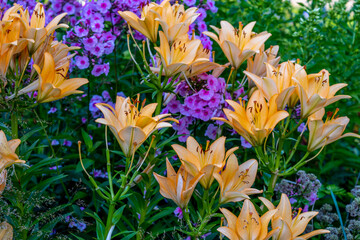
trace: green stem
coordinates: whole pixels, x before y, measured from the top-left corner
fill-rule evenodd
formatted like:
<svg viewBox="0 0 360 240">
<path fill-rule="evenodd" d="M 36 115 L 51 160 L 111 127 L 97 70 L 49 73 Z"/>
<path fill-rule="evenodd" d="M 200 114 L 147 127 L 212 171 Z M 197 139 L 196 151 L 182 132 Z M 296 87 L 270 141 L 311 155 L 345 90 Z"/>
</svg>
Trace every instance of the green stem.
<svg viewBox="0 0 360 240">
<path fill-rule="evenodd" d="M 112 225 L 113 225 L 112 221 L 113 215 L 115 211 L 115 202 L 111 201 L 110 204 L 109 210 L 108 213 L 106 225 L 105 230 L 105 235 L 104 237 L 105 239 L 108 234 L 110 230 Z"/>
<path fill-rule="evenodd" d="M 155 116 L 159 115 L 161 111 L 162 101 L 162 93 L 163 95 L 162 91 L 158 90 L 158 92 L 156 96 L 157 108 L 156 106 Z"/>
<path fill-rule="evenodd" d="M 287 176 L 292 174 L 297 171 L 297 169 L 301 167 L 302 166 L 307 163 L 306 159 L 310 153 L 311 152 L 306 152 L 306 153 L 302 159 L 296 164 L 294 166 L 287 170 L 283 173 L 279 174 L 282 176 Z"/>
<path fill-rule="evenodd" d="M 194 227 L 193 227 L 191 222 L 190 219 L 188 207 L 184 208 L 186 209 L 182 209 L 183 215 L 189 228 L 190 228 L 191 232 L 194 232 Z"/>
<path fill-rule="evenodd" d="M 276 172 L 274 173 L 272 173 L 271 176 L 267 192 L 266 193 L 266 198 L 271 201 L 272 197 L 274 193 L 274 191 L 278 177 L 278 173 Z"/>
<path fill-rule="evenodd" d="M 18 137 L 18 121 L 17 112 L 13 111 L 11 114 L 11 127 L 12 135 L 12 139 L 17 139 Z"/>
<path fill-rule="evenodd" d="M 233 71 L 232 81 L 231 92 L 232 96 L 233 96 L 235 89 L 235 84 L 237 72 L 237 69 Z"/>
<path fill-rule="evenodd" d="M 126 157 L 125 169 L 125 173 L 128 173 L 130 165 L 131 157 Z"/>
</svg>

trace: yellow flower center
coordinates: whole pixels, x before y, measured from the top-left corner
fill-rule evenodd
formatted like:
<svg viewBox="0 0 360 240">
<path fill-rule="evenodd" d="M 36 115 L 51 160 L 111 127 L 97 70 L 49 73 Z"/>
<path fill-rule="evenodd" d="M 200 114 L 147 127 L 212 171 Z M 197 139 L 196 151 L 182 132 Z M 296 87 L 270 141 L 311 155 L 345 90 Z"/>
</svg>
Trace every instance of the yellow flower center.
<svg viewBox="0 0 360 240">
<path fill-rule="evenodd" d="M 261 112 L 264 106 L 256 101 L 252 102 L 254 103 L 253 108 L 252 106 L 248 108 L 249 111 L 252 116 L 251 123 L 257 128 L 261 128 Z"/>
</svg>

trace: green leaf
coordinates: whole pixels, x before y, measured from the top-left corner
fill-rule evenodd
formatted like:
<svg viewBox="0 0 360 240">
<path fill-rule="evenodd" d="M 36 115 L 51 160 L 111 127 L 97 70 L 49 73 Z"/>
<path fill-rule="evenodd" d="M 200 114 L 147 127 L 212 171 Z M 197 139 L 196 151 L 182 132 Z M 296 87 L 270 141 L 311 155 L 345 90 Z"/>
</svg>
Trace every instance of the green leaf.
<svg viewBox="0 0 360 240">
<path fill-rule="evenodd" d="M 89 152 L 90 152 L 93 147 L 93 143 L 89 134 L 87 132 L 86 133 L 84 129 L 81 129 L 82 136 L 84 140 L 85 144 L 86 145 Z"/>
<path fill-rule="evenodd" d="M 151 217 L 152 218 L 147 219 L 147 222 L 151 224 L 152 223 L 159 219 L 164 217 L 173 213 L 174 209 L 169 207 L 170 208 L 164 209 L 163 209 L 158 213 Z"/>
<path fill-rule="evenodd" d="M 33 187 L 30 191 L 34 191 L 37 190 L 41 191 L 45 189 L 51 184 L 54 182 L 66 177 L 65 173 L 60 175 L 56 176 L 46 179 L 47 180 L 42 181 Z"/>
<path fill-rule="evenodd" d="M 123 205 L 122 207 L 115 211 L 113 215 L 112 222 L 115 226 L 121 218 L 122 216 L 123 211 L 126 205 Z"/>
</svg>

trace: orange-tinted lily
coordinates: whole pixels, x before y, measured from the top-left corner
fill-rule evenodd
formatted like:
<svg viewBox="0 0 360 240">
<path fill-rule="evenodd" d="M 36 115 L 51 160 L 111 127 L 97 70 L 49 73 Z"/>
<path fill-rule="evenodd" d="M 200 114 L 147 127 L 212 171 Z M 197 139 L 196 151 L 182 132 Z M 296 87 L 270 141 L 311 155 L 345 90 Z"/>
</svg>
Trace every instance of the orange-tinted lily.
<svg viewBox="0 0 360 240">
<path fill-rule="evenodd" d="M 190 40 L 176 41 L 170 47 L 167 39 L 163 32 L 160 31 L 160 47 L 155 47 L 155 50 L 159 53 L 164 71 L 165 76 L 172 77 L 177 74 L 183 72 L 187 71 L 191 66 L 194 68 L 191 73 L 203 73 L 193 65 L 200 64 L 205 63 L 213 66 L 213 63 L 209 63 L 209 58 L 204 57 L 204 55 L 199 53 L 203 51 L 202 50 L 201 41 L 197 39 Z M 159 72 L 160 67 L 151 69 L 155 72 Z"/>
<path fill-rule="evenodd" d="M 183 166 L 180 167 L 177 173 L 175 171 L 168 159 L 166 159 L 167 173 L 167 177 L 160 176 L 159 174 L 153 173 L 155 178 L 158 182 L 160 186 L 160 194 L 164 197 L 173 200 L 180 208 L 184 210 L 188 204 L 190 199 L 197 184 L 204 174 L 200 172 L 199 174 L 195 175 L 195 177 L 190 174 L 185 170 Z"/>
<path fill-rule="evenodd" d="M 18 156 L 15 152 L 21 141 L 20 139 L 14 139 L 9 141 L 8 142 L 5 134 L 1 129 L 0 132 L 0 172 L 1 172 L 6 168 L 10 167 L 14 164 L 24 164 L 25 162 L 24 160 L 20 160 Z"/>
<path fill-rule="evenodd" d="M 294 80 L 298 83 L 296 90 L 298 95 L 300 99 L 301 107 L 301 118 L 305 119 L 322 108 L 341 99 L 352 98 L 347 95 L 339 95 L 335 96 L 336 92 L 348 85 L 344 83 L 337 84 L 330 86 L 329 83 L 329 72 L 325 69 L 318 72 L 320 73 L 307 75 L 305 71 L 301 72 L 297 72 L 294 76 Z"/>
<path fill-rule="evenodd" d="M 0 172 L 0 197 L 3 192 L 6 186 L 7 175 L 7 171 L 8 170 L 4 169 Z"/>
<path fill-rule="evenodd" d="M 116 100 L 115 109 L 111 106 L 107 104 L 101 103 L 96 104 L 96 107 L 102 111 L 104 118 L 96 119 L 96 122 L 109 126 L 110 129 L 113 133 L 118 141 L 121 148 L 126 157 L 131 157 L 134 153 L 148 137 L 152 132 L 158 129 L 166 127 L 172 127 L 172 125 L 166 121 L 170 120 L 177 122 L 175 119 L 169 118 L 170 114 L 163 114 L 156 116 L 152 116 L 156 109 L 157 103 L 150 104 L 145 106 L 142 105 L 140 111 L 138 100 L 136 104 L 131 102 L 129 98 L 125 98 L 118 96 Z"/>
<path fill-rule="evenodd" d="M 240 104 L 234 101 L 230 100 L 226 100 L 229 105 L 235 110 L 233 111 L 226 108 L 223 109 L 227 119 L 221 118 L 212 118 L 213 120 L 217 120 L 222 121 L 227 123 L 242 136 L 253 146 L 257 146 L 262 145 L 266 137 L 270 134 L 277 124 L 280 121 L 289 116 L 288 112 L 283 110 L 279 111 L 276 103 L 276 99 L 277 95 L 273 96 L 270 100 L 268 105 L 262 93 L 257 89 L 252 95 L 245 109 L 245 102 L 239 97 Z"/>
<path fill-rule="evenodd" d="M 350 121 L 348 117 L 335 117 L 338 110 L 338 108 L 331 118 L 329 115 L 324 123 L 322 119 L 326 110 L 322 109 L 317 112 L 319 116 L 314 116 L 314 113 L 310 118 L 309 116 L 309 121 L 308 125 L 309 129 L 309 139 L 307 149 L 311 152 L 333 142 L 345 137 L 353 137 L 360 138 L 360 135 L 353 133 L 347 133 L 343 134 L 344 130 L 345 130 L 347 125 Z"/>
<path fill-rule="evenodd" d="M 295 98 L 291 98 L 295 90 L 296 83 L 291 79 L 295 73 L 299 71 L 304 71 L 302 67 L 298 64 L 288 61 L 282 63 L 278 66 L 276 68 L 268 63 L 265 63 L 266 67 L 266 77 L 260 77 L 248 71 L 243 71 L 256 85 L 262 92 L 267 100 L 270 100 L 272 96 L 277 95 L 276 101 L 278 108 L 283 110 L 287 105 L 292 108 L 297 104 L 298 99 L 295 95 Z"/>
<path fill-rule="evenodd" d="M 305 231 L 306 227 L 311 219 L 315 217 L 319 212 L 309 212 L 301 213 L 301 209 L 294 218 L 292 215 L 292 210 L 290 202 L 286 194 L 282 194 L 280 202 L 276 209 L 276 213 L 272 216 L 272 228 L 279 228 L 280 231 L 276 233 L 273 238 L 281 240 L 303 240 L 308 239 L 314 236 L 321 234 L 329 233 L 331 231 L 320 229 L 322 230 L 316 230 L 306 234 L 299 236 L 301 234 Z M 275 209 L 275 206 L 268 200 L 264 198 L 260 197 L 260 199 L 269 210 L 270 211 Z"/>
<path fill-rule="evenodd" d="M 249 57 L 247 63 L 247 67 L 246 71 L 247 71 L 256 75 L 260 77 L 262 77 L 266 76 L 266 70 L 265 63 L 269 63 L 271 65 L 275 67 L 277 67 L 278 64 L 280 60 L 280 56 L 277 57 L 279 47 L 278 45 L 274 46 L 272 46 L 266 50 L 264 52 L 264 46 L 263 44 L 259 51 L 259 53 L 256 53 L 253 57 Z M 251 83 L 251 81 L 248 82 Z"/>
<path fill-rule="evenodd" d="M 141 11 L 141 15 L 140 19 L 137 15 L 130 11 L 119 11 L 120 16 L 124 18 L 129 25 L 138 31 L 151 41 L 152 42 L 156 44 L 159 24 L 159 22 L 154 20 L 157 16 L 156 12 L 160 12 L 162 11 L 162 7 L 165 3 L 164 4 L 165 1 L 159 5 L 153 2 L 144 5 Z"/>
<path fill-rule="evenodd" d="M 171 44 L 177 40 L 188 40 L 188 35 L 189 27 L 196 19 L 200 14 L 196 13 L 197 9 L 196 7 L 189 8 L 185 12 L 184 5 L 177 4 L 177 2 L 173 5 L 170 4 L 169 0 L 166 0 L 162 2 L 163 7 L 161 12 L 156 12 L 157 16 L 158 16 L 155 20 L 159 22 L 165 35 L 167 39 Z"/>
<path fill-rule="evenodd" d="M 6 222 L 2 222 L 0 225 L 0 239 L 5 240 L 12 240 L 13 238 L 13 228 L 10 224 Z"/>
<path fill-rule="evenodd" d="M 221 233 L 227 237 L 231 240 L 264 240 L 268 239 L 276 233 L 277 229 L 273 229 L 272 231 L 268 232 L 268 226 L 271 219 L 278 210 L 271 210 L 267 212 L 261 217 L 259 215 L 250 200 L 246 199 L 244 203 L 239 216 L 237 217 L 227 209 L 223 208 L 220 209 L 224 215 L 226 219 L 228 226 L 224 226 L 216 229 Z"/>
<path fill-rule="evenodd" d="M 250 23 L 244 27 L 240 21 L 239 25 L 239 29 L 235 29 L 231 24 L 226 21 L 221 21 L 221 29 L 211 26 L 215 31 L 218 35 L 207 31 L 202 33 L 210 37 L 217 42 L 220 46 L 225 55 L 231 64 L 237 70 L 243 62 L 250 57 L 256 53 L 257 53 L 264 43 L 271 35 L 270 33 L 264 32 L 257 34 L 253 34 L 252 30 L 255 24 L 255 22 Z"/>
<path fill-rule="evenodd" d="M 227 161 L 224 171 L 223 169 L 220 173 L 215 172 L 214 175 L 215 179 L 219 182 L 220 188 L 220 203 L 235 202 L 241 201 L 249 198 L 248 194 L 249 195 L 262 193 L 262 191 L 252 188 L 251 187 L 255 181 L 257 170 L 258 164 L 255 159 L 249 160 L 239 166 L 238 165 L 238 161 L 235 155 L 232 153 Z"/>
<path fill-rule="evenodd" d="M 185 168 L 188 172 L 194 176 L 197 176 L 201 171 L 206 175 L 200 180 L 200 184 L 206 189 L 209 189 L 214 179 L 213 175 L 215 172 L 219 172 L 224 165 L 227 159 L 238 147 L 235 147 L 225 152 L 225 137 L 221 137 L 215 141 L 209 146 L 209 142 L 207 142 L 207 146 L 204 150 L 199 144 L 193 137 L 189 136 L 186 142 L 187 148 L 181 146 L 176 144 L 172 145 L 173 148 L 179 157 Z"/>
</svg>

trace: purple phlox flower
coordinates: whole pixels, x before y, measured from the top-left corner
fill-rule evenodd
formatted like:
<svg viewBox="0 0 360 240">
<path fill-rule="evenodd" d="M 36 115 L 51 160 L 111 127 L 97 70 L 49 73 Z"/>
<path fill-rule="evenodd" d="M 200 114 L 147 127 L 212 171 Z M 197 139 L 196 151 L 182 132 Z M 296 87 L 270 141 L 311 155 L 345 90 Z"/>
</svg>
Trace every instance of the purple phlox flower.
<svg viewBox="0 0 360 240">
<path fill-rule="evenodd" d="M 196 4 L 196 0 L 184 0 L 183 3 L 188 6 L 190 7 L 195 5 Z"/>
<path fill-rule="evenodd" d="M 208 75 L 207 82 L 207 84 L 208 88 L 214 91 L 217 91 L 219 86 L 219 82 L 218 82 L 217 78 L 216 78 L 212 75 Z"/>
<path fill-rule="evenodd" d="M 94 36 L 91 37 L 83 39 L 83 42 L 86 50 L 88 50 L 88 51 L 94 47 L 98 44 L 98 39 Z"/>
<path fill-rule="evenodd" d="M 88 35 L 89 30 L 87 29 L 85 29 L 79 26 L 75 26 L 74 30 L 76 35 L 76 36 L 80 37 L 84 37 Z"/>
<path fill-rule="evenodd" d="M 99 65 L 95 65 L 91 73 L 92 73 L 93 76 L 99 76 L 104 73 L 107 75 L 109 69 L 109 65 L 107 64 L 101 64 Z M 107 73 L 105 72 L 107 69 Z"/>
<path fill-rule="evenodd" d="M 292 204 L 293 204 L 297 202 L 298 201 L 294 198 L 290 198 L 289 200 L 291 205 Z"/>
<path fill-rule="evenodd" d="M 141 214 L 139 213 L 137 213 L 138 218 L 140 221 L 141 217 Z"/>
<path fill-rule="evenodd" d="M 49 167 L 49 170 L 56 170 L 62 167 L 63 166 L 59 165 L 57 166 Z"/>
<path fill-rule="evenodd" d="M 174 210 L 174 214 L 177 218 L 182 219 L 183 217 L 183 213 L 180 207 L 178 207 Z"/>
<path fill-rule="evenodd" d="M 314 205 L 317 200 L 318 200 L 317 193 L 316 192 L 312 192 L 310 196 L 310 197 L 307 198 L 307 199 L 310 203 L 310 205 Z"/>
<path fill-rule="evenodd" d="M 198 9 L 197 13 L 201 13 L 200 14 L 197 19 L 199 21 L 201 21 L 205 19 L 207 15 L 206 10 L 202 8 Z"/>
<path fill-rule="evenodd" d="M 76 13 L 75 12 L 76 10 L 74 5 L 69 3 L 67 3 L 63 6 L 63 10 L 65 13 L 66 11 L 68 15 L 72 15 Z"/>
<path fill-rule="evenodd" d="M 97 3 L 98 9 L 101 13 L 104 13 L 109 12 L 107 11 L 111 8 L 111 4 L 109 0 L 99 0 L 95 3 Z"/>
<path fill-rule="evenodd" d="M 181 105 L 180 101 L 179 101 L 175 99 L 171 100 L 167 105 L 167 110 L 168 108 L 170 112 L 173 113 L 178 113 L 180 110 Z"/>
<path fill-rule="evenodd" d="M 112 53 L 115 47 L 115 45 L 114 41 L 109 41 L 107 42 L 106 42 L 103 44 L 104 48 L 104 53 L 107 54 L 107 55 Z"/>
<path fill-rule="evenodd" d="M 60 144 L 59 141 L 54 139 L 53 141 L 52 139 L 51 145 L 54 146 L 55 146 Z"/>
<path fill-rule="evenodd" d="M 210 99 L 208 103 L 209 107 L 216 108 L 220 107 L 220 104 L 222 97 L 220 94 L 214 94 L 212 98 Z"/>
<path fill-rule="evenodd" d="M 246 139 L 241 136 L 240 135 L 241 141 L 241 146 L 244 148 L 251 148 L 252 146 Z"/>
<path fill-rule="evenodd" d="M 245 93 L 245 91 L 243 87 L 242 87 L 238 89 L 234 92 L 234 96 L 237 100 L 237 98 L 241 97 L 241 95 Z"/>
<path fill-rule="evenodd" d="M 191 116 L 192 112 L 190 107 L 186 104 L 183 104 L 181 108 L 180 109 L 180 113 L 185 116 Z"/>
<path fill-rule="evenodd" d="M 100 43 L 97 44 L 97 45 L 90 49 L 91 54 L 96 55 L 94 56 L 101 57 L 103 55 L 104 51 L 104 45 Z"/>
<path fill-rule="evenodd" d="M 214 125 L 215 124 L 209 124 L 209 125 L 206 131 L 205 132 L 205 136 L 206 136 L 211 139 L 214 140 L 215 140 L 219 129 L 219 127 Z"/>
<path fill-rule="evenodd" d="M 303 212 L 308 212 L 309 210 L 309 205 L 305 205 L 302 211 Z"/>
<path fill-rule="evenodd" d="M 80 69 L 85 69 L 89 67 L 89 61 L 88 57 L 84 56 L 76 56 L 75 58 L 75 62 L 76 66 Z"/>
<path fill-rule="evenodd" d="M 207 0 L 206 3 L 209 8 L 211 12 L 215 13 L 219 10 L 218 9 L 215 5 L 215 1 L 213 0 Z"/>
<path fill-rule="evenodd" d="M 65 139 L 63 143 L 63 146 L 71 147 L 72 146 L 72 142 L 68 140 Z"/>
<path fill-rule="evenodd" d="M 200 21 L 197 23 L 198 29 L 200 32 L 204 32 L 207 31 L 207 26 L 205 22 L 204 21 Z"/>
<path fill-rule="evenodd" d="M 82 17 L 85 17 L 83 18 L 88 19 L 92 17 L 93 16 L 93 12 L 95 8 L 94 7 L 94 3 L 92 2 L 87 2 L 87 4 L 83 7 L 82 12 Z"/>
<path fill-rule="evenodd" d="M 84 207 L 80 207 L 80 210 L 83 211 L 84 211 L 85 208 Z"/>
<path fill-rule="evenodd" d="M 84 125 L 87 121 L 87 118 L 83 117 L 82 116 L 81 121 Z"/>
<path fill-rule="evenodd" d="M 199 92 L 199 97 L 204 100 L 208 101 L 209 100 L 213 97 L 214 93 L 214 91 L 213 90 L 201 89 Z"/>
<path fill-rule="evenodd" d="M 101 33 L 103 31 L 104 27 L 104 25 L 102 21 L 98 20 L 94 21 L 91 21 L 91 30 L 96 33 Z"/>
<path fill-rule="evenodd" d="M 200 119 L 204 121 L 209 121 L 211 119 L 212 115 L 212 110 L 211 112 L 209 108 L 204 108 L 206 109 L 202 109 L 200 116 Z"/>
<path fill-rule="evenodd" d="M 297 132 L 301 132 L 300 133 L 307 130 L 306 124 L 305 123 L 301 123 L 297 129 Z"/>
<path fill-rule="evenodd" d="M 48 110 L 48 114 L 51 114 L 56 112 L 57 110 L 57 108 L 55 107 L 51 107 L 49 111 Z"/>
<path fill-rule="evenodd" d="M 105 91 L 102 92 L 102 96 L 105 102 L 111 101 L 111 98 L 109 92 L 105 90 Z"/>
</svg>

